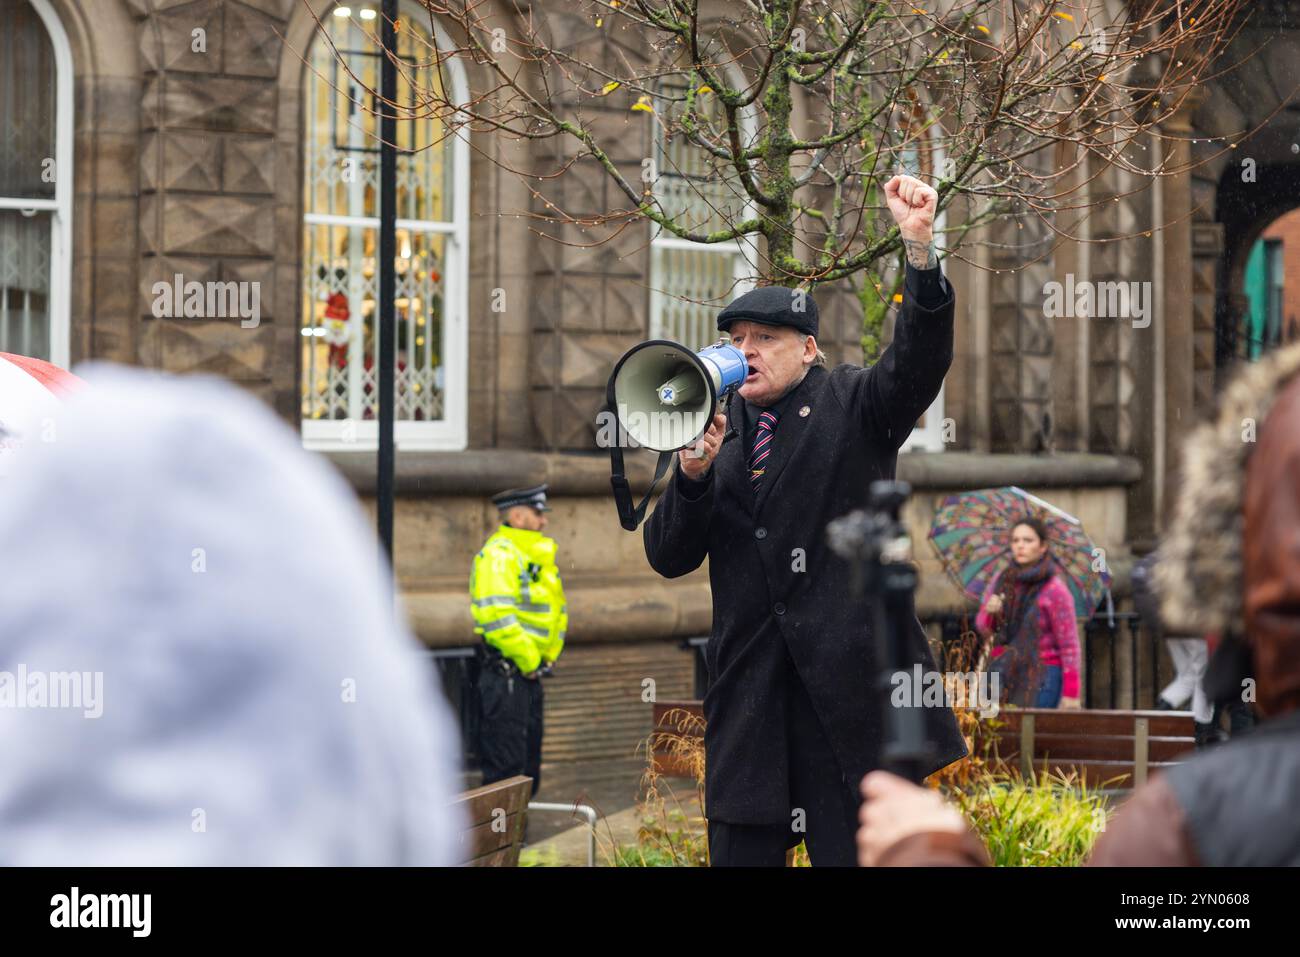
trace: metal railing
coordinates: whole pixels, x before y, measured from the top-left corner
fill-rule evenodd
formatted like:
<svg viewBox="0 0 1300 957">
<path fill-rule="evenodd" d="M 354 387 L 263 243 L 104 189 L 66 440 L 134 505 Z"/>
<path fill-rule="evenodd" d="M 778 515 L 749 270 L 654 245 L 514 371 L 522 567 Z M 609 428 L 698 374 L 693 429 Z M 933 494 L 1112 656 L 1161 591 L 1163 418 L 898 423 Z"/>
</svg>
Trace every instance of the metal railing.
<svg viewBox="0 0 1300 957">
<path fill-rule="evenodd" d="M 1107 683 L 1109 708 L 1119 708 L 1123 669 L 1128 671 L 1129 700 L 1127 705 L 1134 709 L 1153 708 L 1163 684 L 1162 675 L 1171 676 L 1172 662 L 1156 629 L 1148 626 L 1136 612 L 1123 612 L 1108 616 L 1096 615 L 1083 625 L 1087 701 L 1092 702 L 1098 697 L 1093 693 L 1102 655 L 1109 679 Z"/>
<path fill-rule="evenodd" d="M 424 654 L 434 665 L 439 684 L 448 703 L 456 717 L 461 734 L 461 747 L 464 771 L 478 770 L 482 766 L 477 752 L 479 733 L 479 711 L 477 696 L 478 661 L 475 647 L 427 649 Z"/>
<path fill-rule="evenodd" d="M 1154 707 L 1159 691 L 1172 676 L 1172 662 L 1159 635 L 1134 612 L 1116 612 L 1112 614 L 1100 613 L 1080 622 L 1084 673 L 1083 702 L 1085 707 L 1146 709 Z M 426 654 L 434 662 L 444 694 L 456 715 L 461 732 L 465 770 L 477 770 L 478 711 L 476 695 L 478 664 L 473 647 L 428 650 Z M 959 647 L 965 636 L 973 633 L 974 613 L 942 613 L 920 616 L 922 624 L 943 653 L 940 666 L 949 667 L 953 663 L 948 653 Z M 694 698 L 702 699 L 709 685 L 704 655 L 707 634 L 681 639 L 678 647 L 693 654 Z"/>
<path fill-rule="evenodd" d="M 1172 663 L 1159 635 L 1134 612 L 1101 613 L 1079 621 L 1083 660 L 1085 707 L 1113 709 L 1124 707 L 1140 710 L 1154 707 L 1159 691 L 1172 675 Z M 974 613 L 942 613 L 919 616 L 930 637 L 937 640 L 943 653 L 941 667 L 951 666 L 953 659 L 949 654 L 959 648 L 965 636 L 973 634 Z M 708 675 L 703 652 L 709 636 L 694 636 L 680 641 L 681 649 L 694 652 L 695 697 L 700 700 L 708 688 Z"/>
<path fill-rule="evenodd" d="M 1113 709 L 1124 707 L 1138 710 L 1154 707 L 1157 695 L 1172 673 L 1172 662 L 1157 633 L 1135 612 L 1099 612 L 1090 618 L 1078 620 L 1082 650 L 1083 702 L 1085 707 Z M 949 613 L 921 617 L 922 623 L 932 635 L 937 626 L 942 648 L 946 651 L 973 631 L 974 613 Z"/>
<path fill-rule="evenodd" d="M 593 807 L 583 804 L 573 804 L 532 801 L 527 806 L 529 811 L 556 812 L 570 812 L 576 815 L 581 815 L 586 818 L 588 829 L 587 842 L 588 846 L 587 857 L 587 867 L 595 867 L 596 831 L 597 812 Z"/>
</svg>

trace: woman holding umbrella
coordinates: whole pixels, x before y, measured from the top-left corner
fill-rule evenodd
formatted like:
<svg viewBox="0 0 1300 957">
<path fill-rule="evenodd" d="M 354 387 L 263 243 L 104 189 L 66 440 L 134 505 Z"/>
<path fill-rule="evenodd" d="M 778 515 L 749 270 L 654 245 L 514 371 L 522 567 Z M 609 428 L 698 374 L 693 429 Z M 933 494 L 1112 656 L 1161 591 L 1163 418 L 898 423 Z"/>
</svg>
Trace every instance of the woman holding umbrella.
<svg viewBox="0 0 1300 957">
<path fill-rule="evenodd" d="M 1044 522 L 1027 515 L 1012 527 L 1010 539 L 1011 562 L 988 584 L 974 625 L 981 636 L 993 638 L 991 671 L 999 674 L 1004 703 L 1043 708 L 1079 708 L 1079 672 L 1080 648 L 1073 595 L 1049 549 L 1047 528 Z"/>
<path fill-rule="evenodd" d="M 1079 519 L 1020 488 L 1009 486 L 968 491 L 950 496 L 937 507 L 929 538 L 944 566 L 964 595 L 980 604 L 975 628 L 983 637 L 994 637 L 992 654 L 1006 702 L 1022 706 L 1079 708 L 1080 643 L 1076 622 L 1090 617 L 1109 592 L 1110 576 L 1103 551 L 1087 536 Z"/>
</svg>

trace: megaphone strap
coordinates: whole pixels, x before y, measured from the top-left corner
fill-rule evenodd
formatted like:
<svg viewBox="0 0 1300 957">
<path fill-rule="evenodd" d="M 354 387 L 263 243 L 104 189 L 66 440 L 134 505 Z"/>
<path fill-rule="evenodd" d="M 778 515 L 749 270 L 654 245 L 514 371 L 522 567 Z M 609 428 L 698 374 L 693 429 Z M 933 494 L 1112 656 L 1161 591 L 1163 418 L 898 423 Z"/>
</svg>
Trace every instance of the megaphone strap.
<svg viewBox="0 0 1300 957">
<path fill-rule="evenodd" d="M 621 526 L 627 531 L 635 531 L 644 518 L 647 507 L 657 488 L 667 472 L 674 452 L 666 451 L 659 454 L 652 483 L 645 496 L 637 506 L 633 507 L 630 487 L 625 476 L 622 449 L 616 442 L 610 446 L 611 462 L 611 481 Z"/>
</svg>

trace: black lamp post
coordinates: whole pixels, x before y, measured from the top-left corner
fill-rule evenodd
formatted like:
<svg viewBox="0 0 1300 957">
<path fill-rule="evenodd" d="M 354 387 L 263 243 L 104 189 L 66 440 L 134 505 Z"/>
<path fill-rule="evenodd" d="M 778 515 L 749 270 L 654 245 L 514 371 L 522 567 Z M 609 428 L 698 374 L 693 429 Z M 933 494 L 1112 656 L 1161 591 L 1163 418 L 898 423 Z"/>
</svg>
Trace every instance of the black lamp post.
<svg viewBox="0 0 1300 957">
<path fill-rule="evenodd" d="M 394 441 L 394 417 L 396 360 L 395 271 L 396 241 L 396 102 L 397 98 L 396 41 L 397 0 L 383 0 L 382 25 L 380 152 L 379 294 L 377 314 L 377 363 L 379 371 L 378 460 L 377 493 L 378 535 L 391 566 L 393 553 L 395 448 Z"/>
</svg>

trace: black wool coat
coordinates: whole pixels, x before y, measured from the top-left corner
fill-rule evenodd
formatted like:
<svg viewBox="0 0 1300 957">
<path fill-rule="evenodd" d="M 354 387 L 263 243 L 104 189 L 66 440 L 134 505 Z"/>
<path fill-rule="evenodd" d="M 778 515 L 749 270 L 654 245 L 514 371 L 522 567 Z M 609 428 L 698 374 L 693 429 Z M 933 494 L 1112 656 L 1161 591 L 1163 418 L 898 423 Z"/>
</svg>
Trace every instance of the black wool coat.
<svg viewBox="0 0 1300 957">
<path fill-rule="evenodd" d="M 807 732 L 787 727 L 787 682 L 802 681 L 838 760 L 840 785 L 856 790 L 863 775 L 880 766 L 882 745 L 880 667 L 875 660 L 868 601 L 851 593 L 848 563 L 829 550 L 825 530 L 828 522 L 866 504 L 871 481 L 894 478 L 898 448 L 936 396 L 952 359 L 954 295 L 945 283 L 945 300 L 931 311 L 919 307 L 908 293 L 900 310 L 893 343 L 870 369 L 844 364 L 831 370 L 815 365 L 795 389 L 776 430 L 761 489 L 755 499 L 749 480 L 739 398 L 730 404 L 729 423 L 739 435 L 724 444 L 705 480 L 693 483 L 677 471 L 644 527 L 645 552 L 653 569 L 670 579 L 694 571 L 708 556 L 713 605 L 712 634 L 704 652 L 711 685 L 705 697 L 706 803 L 710 819 L 738 824 L 766 824 L 790 821 L 788 756 Z M 931 772 L 965 756 L 966 749 L 950 708 L 923 708 L 935 756 Z M 911 663 L 936 668 L 919 622 L 915 623 Z"/>
</svg>

